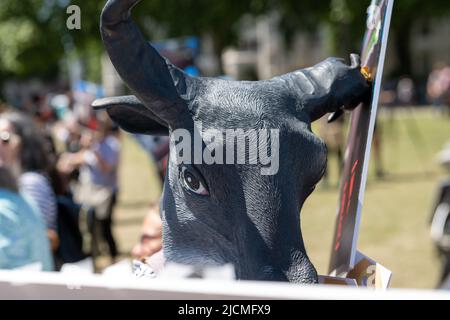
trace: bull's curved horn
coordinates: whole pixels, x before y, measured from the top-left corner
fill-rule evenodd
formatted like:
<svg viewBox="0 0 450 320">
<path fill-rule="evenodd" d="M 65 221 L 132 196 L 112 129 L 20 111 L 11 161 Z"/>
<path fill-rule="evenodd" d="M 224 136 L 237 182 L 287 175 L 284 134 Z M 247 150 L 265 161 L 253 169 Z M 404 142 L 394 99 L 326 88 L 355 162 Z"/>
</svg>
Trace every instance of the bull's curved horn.
<svg viewBox="0 0 450 320">
<path fill-rule="evenodd" d="M 141 0 L 108 0 L 102 12 L 100 26 L 102 39 L 112 63 L 123 80 L 144 105 L 170 126 L 177 122 L 187 109 L 186 103 L 180 96 L 174 83 L 186 83 L 186 74 L 181 71 L 175 73 L 170 71 L 166 61 L 159 54 L 144 38 L 137 26 L 131 19 L 131 9 Z M 179 79 L 173 79 L 174 75 Z"/>
</svg>

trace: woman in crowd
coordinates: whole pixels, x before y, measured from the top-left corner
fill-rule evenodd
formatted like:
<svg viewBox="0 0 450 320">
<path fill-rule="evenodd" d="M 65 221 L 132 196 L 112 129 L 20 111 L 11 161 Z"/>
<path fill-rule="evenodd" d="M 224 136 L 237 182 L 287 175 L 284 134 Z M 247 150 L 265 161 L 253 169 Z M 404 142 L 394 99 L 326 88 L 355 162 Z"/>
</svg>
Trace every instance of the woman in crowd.
<svg viewBox="0 0 450 320">
<path fill-rule="evenodd" d="M 150 208 L 144 220 L 141 232 L 140 241 L 133 248 L 131 253 L 134 258 L 148 265 L 154 273 L 158 274 L 163 270 L 165 261 L 162 249 L 162 222 L 158 204 L 151 204 Z"/>
<path fill-rule="evenodd" d="M 96 229 L 99 229 L 109 248 L 109 252 L 113 262 L 118 254 L 116 242 L 112 234 L 113 213 L 117 198 L 118 188 L 118 183 L 117 179 L 120 150 L 120 142 L 117 136 L 118 132 L 118 128 L 114 127 L 109 120 L 100 120 L 96 130 L 85 129 L 80 142 L 81 150 L 75 153 L 67 153 L 62 156 L 60 161 L 61 167 L 65 167 L 64 171 L 70 171 L 79 168 L 80 172 L 79 179 L 79 187 L 76 193 L 76 198 L 85 208 L 89 212 L 91 233 L 93 238 L 93 246 L 98 245 Z M 96 247 L 90 249 L 96 251 Z"/>
<path fill-rule="evenodd" d="M 144 220 L 142 227 L 140 239 L 139 243 L 134 246 L 131 253 L 134 258 L 138 259 L 142 259 L 147 258 L 158 252 L 162 249 L 162 221 L 160 216 L 159 207 L 157 204 L 152 204 Z"/>
<path fill-rule="evenodd" d="M 57 214 L 56 199 L 48 175 L 50 169 L 52 165 L 51 152 L 51 147 L 29 117 L 23 114 L 16 112 L 6 112 L 0 115 L 0 128 L 1 138 L 3 142 L 3 161 L 5 166 L 9 168 L 14 176 L 18 178 L 19 189 L 23 194 L 27 195 L 39 211 L 45 222 L 47 233 L 53 253 L 58 247 L 59 240 L 57 233 Z"/>
<path fill-rule="evenodd" d="M 0 131 L 0 242 L 0 269 L 13 269 L 38 264 L 38 269 L 45 271 L 53 271 L 53 263 L 48 239 L 46 235 L 44 223 L 41 214 L 25 198 L 18 193 L 18 188 L 15 177 L 5 165 L 10 161 L 16 149 L 19 142 L 19 138 L 13 135 L 8 131 Z"/>
</svg>

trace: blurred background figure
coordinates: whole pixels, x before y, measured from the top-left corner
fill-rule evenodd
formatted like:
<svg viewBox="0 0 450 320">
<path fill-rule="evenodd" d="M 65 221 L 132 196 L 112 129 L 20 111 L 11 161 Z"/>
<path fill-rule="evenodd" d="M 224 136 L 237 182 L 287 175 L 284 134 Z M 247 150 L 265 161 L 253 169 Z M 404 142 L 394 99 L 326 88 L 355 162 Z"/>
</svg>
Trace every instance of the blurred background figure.
<svg viewBox="0 0 450 320">
<path fill-rule="evenodd" d="M 439 64 L 435 68 L 430 74 L 428 78 L 427 88 L 427 92 L 428 98 L 430 102 L 434 106 L 439 110 L 441 114 L 445 114 L 450 117 L 450 66 L 446 65 Z"/>
<path fill-rule="evenodd" d="M 398 81 L 397 88 L 397 96 L 398 104 L 403 106 L 407 106 L 409 107 L 413 105 L 414 104 L 415 94 L 415 86 L 413 81 L 410 77 L 404 76 Z"/>
<path fill-rule="evenodd" d="M 323 178 L 323 183 L 325 187 L 328 187 L 330 183 L 330 178 L 331 160 L 335 160 L 335 164 L 333 166 L 336 170 L 336 176 L 340 178 L 341 177 L 343 162 L 343 157 L 345 148 L 344 133 L 345 118 L 341 117 L 337 120 L 331 123 L 327 121 L 328 115 L 320 119 L 320 124 L 319 135 L 324 141 L 327 146 L 329 159 Z"/>
<path fill-rule="evenodd" d="M 440 275 L 439 286 L 450 285 L 450 144 L 449 142 L 438 155 L 438 161 L 446 171 L 447 177 L 442 180 L 437 190 L 436 198 L 431 217 L 431 236 L 437 249 L 439 257 L 442 262 L 441 277 Z"/>
<path fill-rule="evenodd" d="M 142 263 L 150 267 L 151 272 L 157 275 L 163 271 L 165 262 L 162 246 L 162 222 L 159 209 L 159 205 L 155 204 L 151 204 L 143 223 L 141 229 L 140 241 L 133 248 L 131 254 L 134 259 L 133 264 Z"/>
<path fill-rule="evenodd" d="M 159 136 L 153 136 L 137 134 L 132 135 L 140 145 L 146 152 L 152 161 L 156 166 L 160 179 L 161 183 L 163 183 L 166 172 L 169 150 L 169 144 L 170 142 L 169 137 Z"/>
<path fill-rule="evenodd" d="M 149 209 L 141 228 L 141 234 L 139 243 L 134 246 L 131 253 L 134 258 L 139 259 L 145 259 L 149 257 L 162 250 L 162 222 L 159 210 L 159 206 L 155 204 L 152 204 Z"/>
<path fill-rule="evenodd" d="M 78 203 L 82 205 L 87 213 L 92 240 L 92 250 L 94 255 L 98 255 L 100 239 L 106 241 L 110 257 L 114 262 L 118 254 L 117 244 L 114 238 L 112 229 L 113 221 L 113 213 L 117 200 L 119 187 L 118 182 L 118 172 L 120 153 L 120 142 L 118 138 L 118 128 L 106 119 L 99 121 L 95 129 L 85 128 L 81 136 L 80 143 L 80 151 L 73 153 L 66 153 L 61 157 L 62 167 L 65 167 L 67 172 L 79 169 L 79 184 L 75 193 L 75 197 Z"/>
<path fill-rule="evenodd" d="M 54 241 L 53 237 L 48 237 L 48 230 L 44 223 L 44 218 L 32 201 L 26 200 L 23 196 L 19 194 L 19 188 L 17 184 L 16 175 L 11 172 L 11 170 L 19 170 L 17 166 L 13 164 L 21 147 L 22 143 L 19 136 L 15 134 L 4 126 L 0 130 L 0 269 L 13 269 L 38 264 L 36 270 L 50 271 L 54 270 L 53 260 L 50 248 L 49 238 Z"/>
<path fill-rule="evenodd" d="M 29 117 L 24 114 L 16 112 L 7 112 L 0 115 L 0 130 L 5 141 L 11 142 L 5 150 L 4 161 L 4 165 L 10 169 L 14 175 L 18 178 L 19 188 L 21 192 L 29 196 L 39 210 L 45 222 L 48 237 L 50 241 L 52 251 L 55 253 L 59 245 L 59 239 L 57 231 L 57 215 L 56 198 L 50 182 L 50 172 L 54 164 L 52 162 L 52 152 L 51 147 Z"/>
</svg>

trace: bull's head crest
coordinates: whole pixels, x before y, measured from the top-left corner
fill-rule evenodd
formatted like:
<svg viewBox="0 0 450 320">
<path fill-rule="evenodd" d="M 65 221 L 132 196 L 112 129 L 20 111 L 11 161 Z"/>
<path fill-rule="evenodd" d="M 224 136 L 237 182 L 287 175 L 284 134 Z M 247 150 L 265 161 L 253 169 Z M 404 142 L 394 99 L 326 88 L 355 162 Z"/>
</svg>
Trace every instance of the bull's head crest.
<svg viewBox="0 0 450 320">
<path fill-rule="evenodd" d="M 350 67 L 340 59 L 331 58 L 311 68 L 300 70 L 265 81 L 243 82 L 189 76 L 163 59 L 144 38 L 130 17 L 131 9 L 139 0 L 108 0 L 101 17 L 101 34 L 109 56 L 116 69 L 135 96 L 108 98 L 96 101 L 93 107 L 106 109 L 111 118 L 127 131 L 135 133 L 172 135 L 171 153 L 162 201 L 163 237 L 164 256 L 170 261 L 191 264 L 234 264 L 238 279 L 277 280 L 310 283 L 317 282 L 317 274 L 306 253 L 300 229 L 300 209 L 322 176 L 326 165 L 326 146 L 311 131 L 310 123 L 328 113 L 339 110 L 342 106 L 355 107 L 367 92 L 368 85 L 359 71 L 359 58 L 353 54 Z M 262 160 L 261 153 L 253 155 L 246 146 L 243 153 L 247 160 L 239 162 L 239 146 L 233 147 L 240 135 L 236 134 L 229 136 L 228 132 L 242 132 L 247 136 L 244 142 L 258 141 L 257 148 L 265 147 L 270 160 L 280 162 L 274 166 Z M 200 156 L 213 145 L 215 151 L 209 153 L 215 161 L 195 160 L 200 145 Z M 181 153 L 177 146 L 183 141 L 186 148 Z M 256 132 L 255 138 L 248 132 Z M 187 140 L 186 134 L 193 138 Z"/>
</svg>

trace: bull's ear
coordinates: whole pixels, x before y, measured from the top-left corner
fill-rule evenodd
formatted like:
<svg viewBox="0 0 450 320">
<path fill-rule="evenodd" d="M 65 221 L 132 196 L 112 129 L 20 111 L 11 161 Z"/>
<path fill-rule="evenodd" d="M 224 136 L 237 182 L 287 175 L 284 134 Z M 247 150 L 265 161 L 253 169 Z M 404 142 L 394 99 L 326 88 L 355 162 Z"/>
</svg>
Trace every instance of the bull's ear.
<svg viewBox="0 0 450 320">
<path fill-rule="evenodd" d="M 115 97 L 99 99 L 95 100 L 92 104 L 92 107 L 96 110 L 106 110 L 111 119 L 115 122 L 124 130 L 128 132 L 133 133 L 152 135 L 168 135 L 168 129 L 167 125 L 150 111 L 134 96 L 123 96 L 121 97 Z"/>
</svg>

